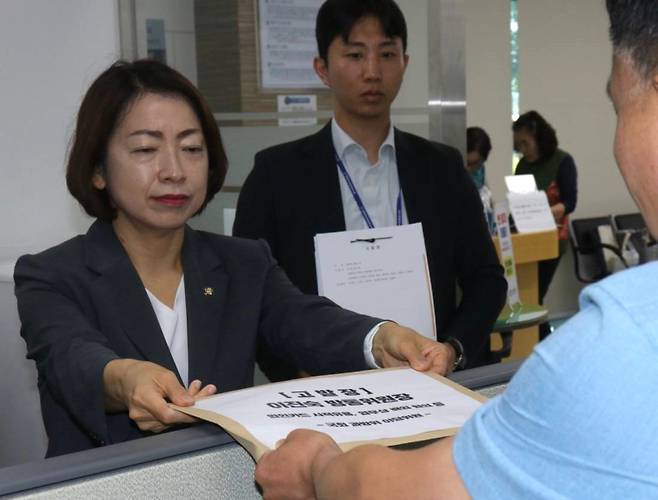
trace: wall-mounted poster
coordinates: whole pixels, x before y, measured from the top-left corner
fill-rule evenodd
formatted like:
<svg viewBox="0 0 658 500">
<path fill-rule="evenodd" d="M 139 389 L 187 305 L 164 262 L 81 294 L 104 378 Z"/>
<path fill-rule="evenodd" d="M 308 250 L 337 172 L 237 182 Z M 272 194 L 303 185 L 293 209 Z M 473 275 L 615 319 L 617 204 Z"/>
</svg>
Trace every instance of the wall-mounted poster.
<svg viewBox="0 0 658 500">
<path fill-rule="evenodd" d="M 153 59 L 166 64 L 167 62 L 165 35 L 165 27 L 163 19 L 146 19 L 146 37 L 148 58 Z"/>
<path fill-rule="evenodd" d="M 260 78 L 261 87 L 265 89 L 324 88 L 323 84 L 313 70 L 313 60 L 317 53 L 317 47 L 315 39 L 315 22 L 318 10 L 324 0 L 259 0 Z"/>
</svg>

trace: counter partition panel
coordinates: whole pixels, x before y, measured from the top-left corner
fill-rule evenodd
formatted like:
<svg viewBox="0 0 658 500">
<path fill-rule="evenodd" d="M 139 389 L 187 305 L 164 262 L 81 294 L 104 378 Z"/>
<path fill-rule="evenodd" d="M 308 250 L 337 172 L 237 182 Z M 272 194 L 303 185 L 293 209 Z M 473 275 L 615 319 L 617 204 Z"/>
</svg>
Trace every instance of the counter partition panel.
<svg viewBox="0 0 658 500">
<path fill-rule="evenodd" d="M 12 498 L 85 498 L 207 498 L 240 499 L 261 498 L 253 479 L 254 463 L 251 457 L 224 432 L 218 427 L 208 424 L 200 424 L 192 427 L 142 439 L 6 468 L 0 470 L 0 495 Z M 456 373 L 451 376 L 453 380 L 490 397 L 502 391 L 520 364 L 515 362 L 487 366 Z"/>
</svg>

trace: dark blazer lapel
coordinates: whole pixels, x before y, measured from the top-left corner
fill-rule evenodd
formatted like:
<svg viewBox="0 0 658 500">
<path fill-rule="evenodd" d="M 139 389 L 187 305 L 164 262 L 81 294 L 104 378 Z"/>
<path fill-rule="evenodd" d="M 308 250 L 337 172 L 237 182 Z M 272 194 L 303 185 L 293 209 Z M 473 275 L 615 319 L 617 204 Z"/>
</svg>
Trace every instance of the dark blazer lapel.
<svg viewBox="0 0 658 500">
<path fill-rule="evenodd" d="M 187 312 L 188 338 L 189 380 L 199 379 L 205 384 L 213 381 L 218 370 L 215 366 L 221 331 L 221 318 L 225 309 L 229 284 L 229 277 L 218 255 L 205 243 L 198 233 L 186 226 L 183 256 Z"/>
<path fill-rule="evenodd" d="M 102 300 L 106 303 L 115 305 L 117 318 L 125 333 L 145 359 L 178 373 L 154 312 L 142 283 L 128 256 L 116 236 L 110 224 L 96 221 L 90 229 L 85 239 L 87 266 L 100 274 L 95 284 Z"/>
<path fill-rule="evenodd" d="M 406 211 L 409 223 L 419 222 L 422 215 L 422 202 L 425 189 L 426 179 L 424 182 L 422 173 L 426 168 L 427 159 L 424 159 L 414 151 L 411 145 L 406 137 L 395 128 L 394 135 L 398 173 L 400 185 L 403 193 Z"/>
<path fill-rule="evenodd" d="M 313 219 L 313 227 L 317 228 L 319 233 L 326 232 L 341 231 L 345 230 L 345 222 L 338 173 L 336 165 L 331 130 L 331 122 L 330 122 L 317 133 L 310 137 L 303 147 L 303 161 L 302 170 L 303 176 L 301 188 L 307 191 L 312 201 L 310 205 L 314 207 Z"/>
</svg>

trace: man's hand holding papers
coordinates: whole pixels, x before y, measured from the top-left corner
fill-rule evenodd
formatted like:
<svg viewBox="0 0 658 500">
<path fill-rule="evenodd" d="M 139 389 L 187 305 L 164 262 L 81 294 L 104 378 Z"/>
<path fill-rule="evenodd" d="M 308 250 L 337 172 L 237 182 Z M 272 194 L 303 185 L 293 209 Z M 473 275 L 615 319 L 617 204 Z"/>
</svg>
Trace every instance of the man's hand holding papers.
<svg viewBox="0 0 658 500">
<path fill-rule="evenodd" d="M 314 485 L 313 477 L 321 477 L 334 458 L 341 456 L 343 452 L 334 440 L 326 434 L 320 432 L 304 429 L 293 430 L 285 439 L 280 440 L 275 451 L 264 454 L 258 462 L 255 473 L 255 478 L 258 484 L 267 488 L 268 498 L 279 499 L 297 498 L 302 499 L 318 498 L 319 496 Z"/>
<path fill-rule="evenodd" d="M 276 449 L 263 455 L 256 465 L 255 478 L 262 489 L 264 498 L 275 500 L 349 498 L 436 498 L 465 499 L 470 498 L 465 491 L 451 457 L 453 438 L 449 437 L 411 452 L 399 451 L 376 445 L 363 445 L 343 453 L 332 438 L 322 433 L 304 429 L 292 431 L 285 439 L 280 441 Z M 423 487 L 419 487 L 417 478 L 424 478 Z M 350 492 L 349 496 L 345 497 L 345 492 Z"/>
</svg>

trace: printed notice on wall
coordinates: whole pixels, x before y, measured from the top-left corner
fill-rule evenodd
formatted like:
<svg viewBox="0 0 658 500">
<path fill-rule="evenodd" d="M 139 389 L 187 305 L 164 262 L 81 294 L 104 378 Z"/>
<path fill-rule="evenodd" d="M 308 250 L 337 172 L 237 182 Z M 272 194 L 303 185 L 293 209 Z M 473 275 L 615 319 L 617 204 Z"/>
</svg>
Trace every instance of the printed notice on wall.
<svg viewBox="0 0 658 500">
<path fill-rule="evenodd" d="M 266 89 L 293 88 L 324 88 L 324 85 L 313 70 L 313 60 L 317 53 L 317 46 L 315 38 L 315 23 L 318 10 L 324 0 L 259 0 L 259 23 L 261 86 Z"/>
<path fill-rule="evenodd" d="M 454 434 L 483 402 L 485 398 L 438 375 L 421 373 L 409 368 L 381 369 L 342 375 L 304 378 L 216 395 L 197 402 L 193 407 L 176 409 L 223 426 L 257 459 L 268 449 L 273 449 L 277 441 L 286 437 L 292 430 L 303 428 L 327 433 L 345 450 L 365 442 L 392 445 L 425 440 Z"/>
<path fill-rule="evenodd" d="M 153 59 L 166 64 L 167 60 L 165 36 L 165 25 L 163 19 L 146 19 L 146 36 L 147 54 L 149 59 Z"/>
<path fill-rule="evenodd" d="M 427 337 L 436 339 L 436 331 L 432 291 L 426 255 L 422 224 L 416 224 L 319 234 L 314 237 L 318 292 L 345 308 L 363 314 L 395 321 L 414 330 Z"/>
</svg>

